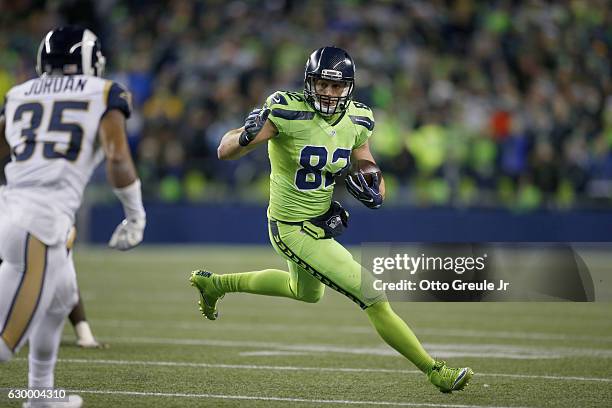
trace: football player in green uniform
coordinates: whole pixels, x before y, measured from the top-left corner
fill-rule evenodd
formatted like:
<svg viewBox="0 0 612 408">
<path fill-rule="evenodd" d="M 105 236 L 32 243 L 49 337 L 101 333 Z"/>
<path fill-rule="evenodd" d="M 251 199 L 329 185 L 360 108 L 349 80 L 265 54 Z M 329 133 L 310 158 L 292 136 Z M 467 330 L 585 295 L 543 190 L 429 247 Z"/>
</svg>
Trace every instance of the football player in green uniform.
<svg viewBox="0 0 612 408">
<path fill-rule="evenodd" d="M 362 273 L 362 267 L 343 246 L 334 239 L 347 227 L 348 215 L 337 202 L 332 202 L 334 179 L 353 161 L 365 159 L 374 162 L 368 142 L 375 124 L 370 107 L 352 100 L 355 70 L 353 60 L 346 51 L 336 47 L 323 47 L 313 52 L 306 63 L 303 93 L 278 91 L 269 96 L 262 108 L 253 110 L 248 116 L 243 127 L 227 131 L 218 147 L 218 155 L 221 160 L 237 159 L 264 143 L 268 144 L 271 173 L 270 179 L 269 236 L 274 249 L 287 260 L 289 271 L 270 269 L 259 271 L 218 275 L 204 270 L 193 271 L 189 282 L 199 290 L 201 311 L 210 321 L 218 318 L 217 303 L 226 293 L 239 292 L 285 297 L 311 303 L 319 301 L 327 285 L 346 296 L 362 308 L 381 337 L 428 376 L 429 380 L 444 393 L 463 389 L 474 373 L 470 368 L 450 368 L 442 361 L 436 361 L 426 352 L 410 328 L 391 308 L 384 294 L 373 289 L 371 274 Z M 374 176 L 370 186 L 360 173 L 356 180 L 348 176 L 346 184 L 349 192 L 369 208 L 380 208 L 385 194 L 385 181 Z"/>
</svg>

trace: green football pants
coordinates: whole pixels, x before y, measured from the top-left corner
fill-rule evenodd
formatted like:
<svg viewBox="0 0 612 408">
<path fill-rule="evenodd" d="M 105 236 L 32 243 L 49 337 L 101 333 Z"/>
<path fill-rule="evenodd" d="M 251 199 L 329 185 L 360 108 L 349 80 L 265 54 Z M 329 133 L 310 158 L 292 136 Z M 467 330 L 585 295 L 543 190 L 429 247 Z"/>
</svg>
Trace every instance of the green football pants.
<svg viewBox="0 0 612 408">
<path fill-rule="evenodd" d="M 220 294 L 240 292 L 286 297 L 310 303 L 318 302 L 324 292 L 325 286 L 329 286 L 355 302 L 365 311 L 372 324 L 381 337 L 392 347 L 407 358 L 426 374 L 433 367 L 434 361 L 423 348 L 411 329 L 391 308 L 384 293 L 373 288 L 374 277 L 367 271 L 362 271 L 362 267 L 342 245 L 332 239 L 316 239 L 303 230 L 300 225 L 293 225 L 269 220 L 269 234 L 273 246 L 278 253 L 288 260 L 289 272 L 273 269 L 249 272 L 214 275 L 214 284 Z"/>
<path fill-rule="evenodd" d="M 323 294 L 326 285 L 351 299 L 363 309 L 373 304 L 386 299 L 384 292 L 374 290 L 373 285 L 374 277 L 367 271 L 363 270 L 360 264 L 354 260 L 350 252 L 334 239 L 316 239 L 303 230 L 299 225 L 287 224 L 273 220 L 269 220 L 269 234 L 271 242 L 275 250 L 288 261 L 290 273 L 290 289 L 298 299 L 309 302 L 316 302 Z"/>
</svg>

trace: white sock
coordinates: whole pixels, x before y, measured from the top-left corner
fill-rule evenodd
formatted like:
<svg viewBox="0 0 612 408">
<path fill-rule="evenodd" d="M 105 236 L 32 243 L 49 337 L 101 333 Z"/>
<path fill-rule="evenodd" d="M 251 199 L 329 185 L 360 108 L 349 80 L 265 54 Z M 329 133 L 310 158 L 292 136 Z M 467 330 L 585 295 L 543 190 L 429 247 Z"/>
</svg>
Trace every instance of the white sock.
<svg viewBox="0 0 612 408">
<path fill-rule="evenodd" d="M 89 343 L 94 342 L 95 340 L 93 334 L 87 321 L 81 321 L 75 325 L 75 329 L 78 339 L 84 342 Z"/>
<path fill-rule="evenodd" d="M 56 358 L 48 361 L 43 361 L 37 360 L 30 356 L 29 359 L 29 369 L 28 380 L 29 388 L 52 388 L 54 384 L 54 369 Z"/>
</svg>

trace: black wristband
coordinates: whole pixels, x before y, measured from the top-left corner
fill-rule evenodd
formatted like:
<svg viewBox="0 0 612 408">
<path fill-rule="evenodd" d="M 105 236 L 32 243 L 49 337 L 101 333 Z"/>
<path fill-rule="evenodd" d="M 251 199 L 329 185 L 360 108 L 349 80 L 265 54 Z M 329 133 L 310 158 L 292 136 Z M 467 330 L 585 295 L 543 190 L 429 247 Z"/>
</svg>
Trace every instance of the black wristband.
<svg viewBox="0 0 612 408">
<path fill-rule="evenodd" d="M 238 142 L 240 146 L 244 147 L 248 145 L 252 140 L 249 138 L 249 134 L 245 131 L 244 131 L 240 134 Z"/>
</svg>

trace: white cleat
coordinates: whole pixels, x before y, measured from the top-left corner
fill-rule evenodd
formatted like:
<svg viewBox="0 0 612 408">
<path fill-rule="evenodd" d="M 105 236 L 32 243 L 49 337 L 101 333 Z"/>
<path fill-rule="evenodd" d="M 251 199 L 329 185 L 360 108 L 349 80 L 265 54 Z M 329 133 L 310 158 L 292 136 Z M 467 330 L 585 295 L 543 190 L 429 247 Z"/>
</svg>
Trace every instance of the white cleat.
<svg viewBox="0 0 612 408">
<path fill-rule="evenodd" d="M 81 408 L 83 404 L 83 399 L 78 395 L 68 395 L 67 401 L 30 401 L 23 403 L 22 407 L 25 408 Z"/>
</svg>

